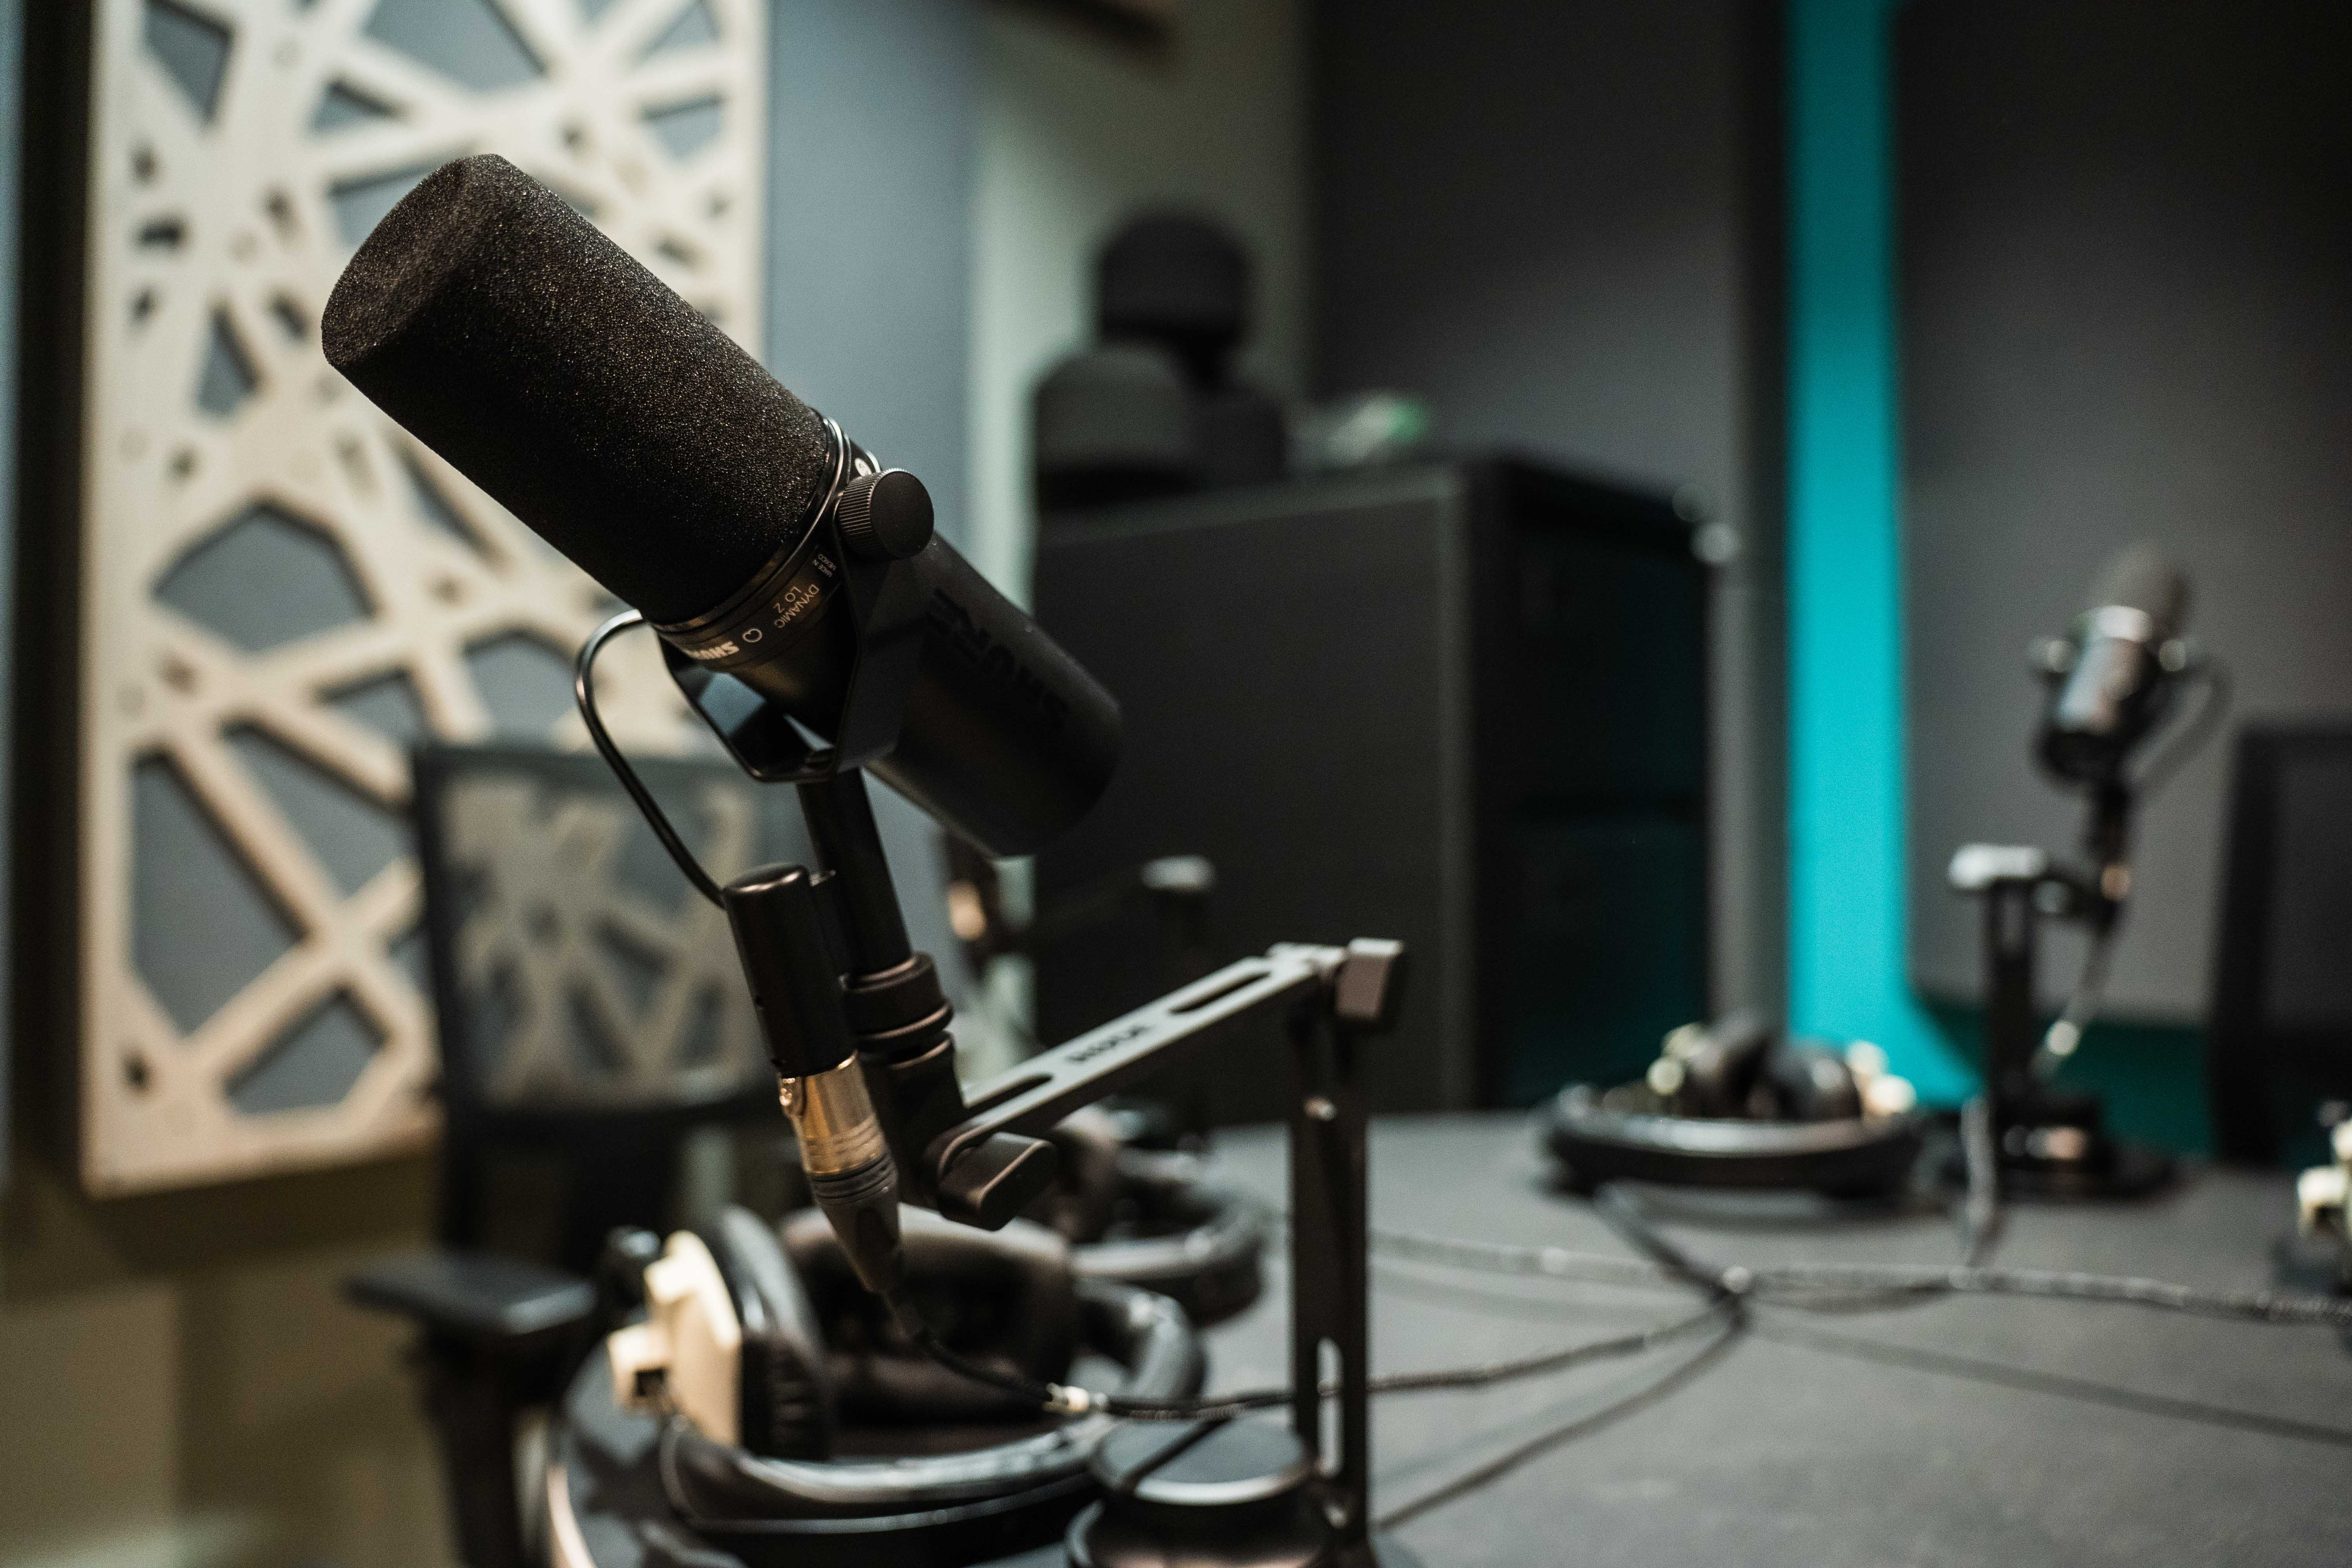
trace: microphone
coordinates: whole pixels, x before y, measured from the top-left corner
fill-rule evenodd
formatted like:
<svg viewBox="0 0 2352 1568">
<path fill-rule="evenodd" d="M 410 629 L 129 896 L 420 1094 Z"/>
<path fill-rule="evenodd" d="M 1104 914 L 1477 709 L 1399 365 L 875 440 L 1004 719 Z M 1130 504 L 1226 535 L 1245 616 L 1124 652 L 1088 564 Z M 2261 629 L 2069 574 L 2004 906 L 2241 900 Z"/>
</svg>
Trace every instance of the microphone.
<svg viewBox="0 0 2352 1568">
<path fill-rule="evenodd" d="M 2124 549 L 2105 565 L 2069 637 L 2043 643 L 2040 659 L 2051 676 L 2052 698 L 2036 742 L 2042 765 L 2063 781 L 2095 786 L 2118 785 L 2127 756 L 2159 723 L 2170 707 L 2174 677 L 2186 666 L 2186 649 L 2179 640 L 2189 605 L 2189 584 L 2179 564 L 2145 541 Z"/>
<path fill-rule="evenodd" d="M 1030 852 L 1076 822 L 1106 788 L 1119 750 L 1120 713 L 1111 695 L 930 530 L 930 500 L 914 476 L 883 468 L 561 198 L 499 156 L 485 154 L 447 163 L 401 200 L 359 249 L 331 293 L 320 333 L 329 362 L 378 405 L 647 620 L 680 654 L 744 682 L 819 738 L 838 736 L 856 652 L 856 628 L 841 591 L 845 559 L 898 560 L 914 574 L 925 608 L 922 646 L 896 746 L 869 767 L 951 830 L 998 858 Z"/>
<path fill-rule="evenodd" d="M 884 468 L 557 195 L 499 157 L 486 154 L 446 163 L 404 196 L 362 246 L 331 292 L 320 332 L 328 361 L 378 405 L 647 620 L 693 665 L 733 676 L 817 737 L 838 737 L 858 656 L 858 624 L 844 580 L 851 562 L 896 563 L 925 609 L 896 744 L 866 765 L 950 829 L 997 857 L 1029 852 L 1076 821 L 1105 789 L 1119 750 L 1119 710 L 1108 693 L 932 531 L 929 497 L 915 476 Z M 719 889 L 813 1191 L 862 1279 L 917 1334 L 900 1284 L 899 1176 L 847 1022 L 844 980 L 805 869 L 771 866 Z"/>
</svg>

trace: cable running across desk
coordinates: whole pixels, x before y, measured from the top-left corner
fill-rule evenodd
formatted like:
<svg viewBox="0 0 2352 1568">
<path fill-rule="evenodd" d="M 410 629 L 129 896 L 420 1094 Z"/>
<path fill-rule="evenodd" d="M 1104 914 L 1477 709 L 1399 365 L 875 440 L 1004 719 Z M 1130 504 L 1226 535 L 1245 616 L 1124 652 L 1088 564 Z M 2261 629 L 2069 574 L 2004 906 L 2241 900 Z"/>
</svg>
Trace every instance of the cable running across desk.
<svg viewBox="0 0 2352 1568">
<path fill-rule="evenodd" d="M 1749 1268 L 1701 1259 L 1665 1236 L 1625 1190 L 1605 1186 L 1593 1195 L 1595 1211 L 1647 1259 L 1633 1259 L 1551 1247 L 1517 1247 L 1375 1228 L 1370 1238 L 1374 1254 L 1465 1270 L 1637 1287 L 1696 1288 L 1706 1293 L 1709 1304 L 1696 1321 L 1722 1320 L 1725 1331 L 1705 1351 L 1622 1405 L 1542 1434 L 1381 1516 L 1381 1528 L 1392 1528 L 1488 1485 L 1532 1458 L 1633 1406 L 1651 1403 L 1692 1375 L 1752 1322 L 1750 1305 L 1807 1306 L 1822 1292 L 1853 1294 L 1886 1306 L 1947 1293 L 2118 1302 L 2241 1321 L 2352 1327 L 2352 1301 L 2261 1291 L 2215 1291 L 2140 1278 L 1986 1267 L 1982 1262 L 1999 1222 L 1989 1183 L 1973 1178 L 1962 1221 L 1963 1258 L 1955 1265 L 1792 1265 Z M 2290 1435 L 2335 1441 L 2340 1435 L 2297 1426 Z M 1969 1150 L 1971 1178 L 1984 1168 L 1980 1148 Z M 1963 1137 L 1984 1135 L 1986 1123 L 1964 1121 Z M 2258 1419 L 2229 1412 L 2233 1425 Z M 1981 1101 L 1969 1109 L 1981 1118 Z"/>
<path fill-rule="evenodd" d="M 1647 1260 L 1564 1249 L 1479 1242 L 1374 1227 L 1370 1234 L 1373 1252 L 1454 1268 L 1633 1286 L 1683 1286 L 1706 1292 L 1707 1302 L 1696 1312 L 1631 1333 L 1478 1365 L 1370 1378 L 1371 1394 L 1472 1390 L 1608 1357 L 1638 1354 L 1718 1321 L 1736 1325 L 1749 1300 L 1804 1305 L 1806 1297 L 1837 1293 L 1915 1298 L 1940 1295 L 1999 1296 L 2126 1304 L 2238 1321 L 2352 1328 L 2352 1302 L 2279 1292 L 2211 1290 L 2145 1278 L 1989 1267 L 1976 1261 L 1990 1242 L 1996 1213 L 1972 1190 L 1964 1231 L 1964 1261 L 1950 1265 L 1860 1264 L 1725 1265 L 1696 1258 L 1666 1237 L 1623 1190 L 1605 1186 L 1594 1197 L 1595 1207 Z M 1192 1400 L 1141 1400 L 1023 1377 L 970 1362 L 927 1331 L 915 1336 L 924 1352 L 947 1369 L 1059 1414 L 1101 1413 L 1129 1419 L 1170 1421 L 1223 1420 L 1290 1403 L 1290 1389 L 1265 1389 Z"/>
<path fill-rule="evenodd" d="M 971 1362 L 927 1331 L 918 1338 L 921 1349 L 942 1366 L 970 1379 L 1035 1403 L 1047 1412 L 1076 1415 L 1099 1413 L 1128 1419 L 1162 1421 L 1221 1421 L 1292 1403 L 1293 1392 L 1287 1388 L 1268 1388 L 1188 1400 L 1140 1400 L 1036 1380 Z M 1621 1335 L 1559 1347 L 1523 1356 L 1453 1368 L 1379 1375 L 1368 1380 L 1372 1395 L 1475 1390 L 1604 1359 L 1638 1354 L 1685 1336 L 1735 1314 L 1737 1303 L 1721 1295 L 1694 1312 Z M 1321 1384 L 1318 1392 L 1327 1398 L 1339 1393 L 1337 1382 Z"/>
<path fill-rule="evenodd" d="M 2214 1290 L 2145 1278 L 1961 1264 L 1821 1264 L 1699 1266 L 1717 1269 L 1717 1282 L 1759 1297 L 1819 1291 L 1880 1290 L 1906 1294 L 2002 1296 L 2127 1304 L 2230 1321 L 2352 1328 L 2352 1300 L 2263 1290 Z M 1688 1282 L 1682 1272 L 1666 1265 L 1559 1248 L 1481 1242 L 1375 1228 L 1370 1238 L 1374 1252 L 1475 1271 L 1633 1285 Z"/>
</svg>

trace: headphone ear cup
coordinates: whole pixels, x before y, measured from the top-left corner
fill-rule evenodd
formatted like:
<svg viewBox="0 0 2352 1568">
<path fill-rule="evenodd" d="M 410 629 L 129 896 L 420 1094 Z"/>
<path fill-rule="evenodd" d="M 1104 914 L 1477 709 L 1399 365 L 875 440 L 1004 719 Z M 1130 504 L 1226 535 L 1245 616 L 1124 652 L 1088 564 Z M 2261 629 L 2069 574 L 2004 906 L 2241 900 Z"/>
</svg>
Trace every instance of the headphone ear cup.
<svg viewBox="0 0 2352 1568">
<path fill-rule="evenodd" d="M 1045 1382 L 1066 1378 L 1080 1341 L 1079 1306 L 1066 1246 L 1056 1234 L 1018 1218 L 997 1232 L 984 1232 L 909 1207 L 901 1212 L 908 1289 L 921 1314 L 950 1346 L 972 1360 Z M 807 1284 L 829 1345 L 832 1383 L 843 1418 L 853 1426 L 910 1426 L 1003 1423 L 1034 1419 L 1034 1405 L 947 1370 L 905 1342 L 883 1308 L 860 1286 L 824 1215 L 812 1209 L 787 1217 L 780 1238 Z"/>
<path fill-rule="evenodd" d="M 750 1452 L 774 1458 L 820 1460 L 832 1456 L 837 1423 L 835 1392 L 821 1325 L 799 1271 L 768 1224 L 745 1209 L 730 1205 L 704 1236 L 734 1300 L 741 1329 L 739 1426 L 740 1446 Z"/>
<path fill-rule="evenodd" d="M 1766 1063 L 1764 1079 L 1780 1119 L 1798 1122 L 1818 1122 L 1859 1118 L 1864 1110 L 1861 1095 L 1851 1068 L 1834 1052 L 1816 1047 L 1792 1044 L 1772 1051 Z"/>
<path fill-rule="evenodd" d="M 1263 1285 L 1261 1260 L 1270 1220 L 1262 1205 L 1240 1194 L 1218 1188 L 1202 1177 L 1199 1157 L 1177 1152 L 1172 1128 L 1149 1110 L 1114 1113 L 1092 1106 L 1071 1115 L 1047 1132 L 1061 1159 L 1057 1179 L 1024 1214 L 1068 1242 L 1070 1268 L 1079 1277 L 1121 1280 L 1174 1298 L 1196 1323 L 1204 1325 L 1232 1316 L 1256 1300 Z"/>
<path fill-rule="evenodd" d="M 1674 1114 L 1717 1119 L 1736 1119 L 1755 1115 L 1754 1096 L 1775 1047 L 1778 1033 L 1761 1015 L 1743 1010 L 1723 1017 L 1702 1030 L 1678 1055 L 1682 1081 L 1671 1097 Z M 1669 1039 L 1669 1049 L 1685 1030 L 1678 1030 Z"/>
</svg>

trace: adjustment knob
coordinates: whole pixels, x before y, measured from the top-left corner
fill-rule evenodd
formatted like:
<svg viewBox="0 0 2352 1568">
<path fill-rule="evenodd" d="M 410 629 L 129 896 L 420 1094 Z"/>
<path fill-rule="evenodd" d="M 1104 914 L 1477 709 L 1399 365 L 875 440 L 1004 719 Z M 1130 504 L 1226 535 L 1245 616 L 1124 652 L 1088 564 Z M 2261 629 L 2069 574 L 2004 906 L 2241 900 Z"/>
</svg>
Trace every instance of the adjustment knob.
<svg viewBox="0 0 2352 1568">
<path fill-rule="evenodd" d="M 931 500 L 922 482 L 910 472 L 894 468 L 856 477 L 845 487 L 835 513 L 845 549 L 853 554 L 870 561 L 906 559 L 920 552 L 933 537 L 934 517 Z"/>
</svg>

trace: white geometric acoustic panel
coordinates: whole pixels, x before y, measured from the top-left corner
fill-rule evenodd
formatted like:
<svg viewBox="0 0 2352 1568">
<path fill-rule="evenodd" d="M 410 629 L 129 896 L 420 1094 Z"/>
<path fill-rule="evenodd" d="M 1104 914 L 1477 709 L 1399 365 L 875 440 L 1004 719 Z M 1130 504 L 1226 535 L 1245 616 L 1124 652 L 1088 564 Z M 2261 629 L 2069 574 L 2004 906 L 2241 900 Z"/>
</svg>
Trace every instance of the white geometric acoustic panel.
<svg viewBox="0 0 2352 1568">
<path fill-rule="evenodd" d="M 772 1087 L 725 914 L 698 895 L 656 850 L 650 869 L 629 865 L 629 850 L 651 847 L 635 806 L 604 780 L 586 792 L 466 752 L 437 803 L 446 873 L 467 889 L 464 914 L 450 934 L 457 996 L 468 1019 L 464 1057 L 472 1080 L 450 1090 L 491 1109 L 669 1106 Z M 686 809 L 668 807 L 707 868 L 724 879 L 778 854 L 751 784 L 719 763 Z"/>
<path fill-rule="evenodd" d="M 580 573 L 385 419 L 323 363 L 318 316 L 344 260 L 400 194 L 448 157 L 495 150 L 547 182 L 748 346 L 759 341 L 767 43 L 764 0 L 97 0 L 94 26 L 80 574 L 80 1166 L 89 1190 L 114 1194 L 368 1157 L 418 1145 L 433 1131 L 431 1013 L 420 984 L 419 894 L 407 831 L 409 742 L 504 735 L 583 744 L 568 690 L 570 653 L 612 606 Z M 614 727 L 634 746 L 675 750 L 690 731 L 646 637 L 615 645 L 610 699 Z"/>
</svg>

